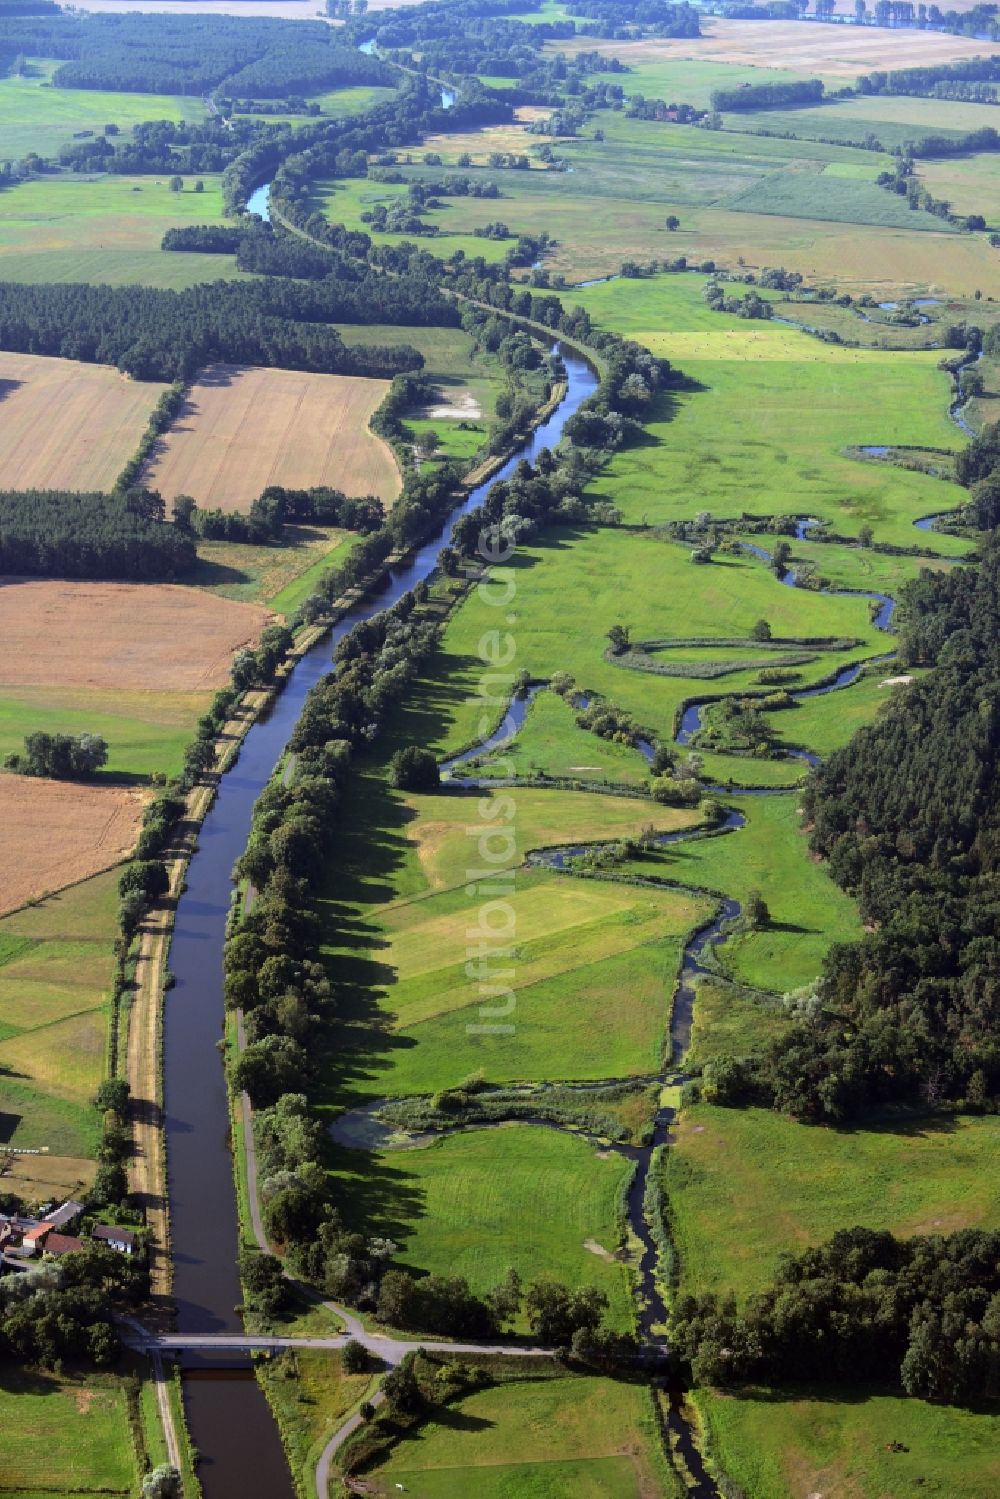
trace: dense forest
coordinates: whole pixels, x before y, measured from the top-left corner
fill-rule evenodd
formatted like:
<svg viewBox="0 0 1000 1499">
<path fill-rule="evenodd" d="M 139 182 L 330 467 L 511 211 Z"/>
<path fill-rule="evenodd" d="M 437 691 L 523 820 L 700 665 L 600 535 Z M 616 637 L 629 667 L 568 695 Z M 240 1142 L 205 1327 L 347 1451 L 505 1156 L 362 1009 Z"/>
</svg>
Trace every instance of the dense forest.
<svg viewBox="0 0 1000 1499">
<path fill-rule="evenodd" d="M 815 992 L 796 1006 L 796 1023 L 761 1059 L 727 1058 L 706 1068 L 705 1094 L 721 1103 L 764 1101 L 806 1120 L 835 1122 L 856 1117 L 871 1106 L 894 1101 L 953 1102 L 968 1108 L 995 1109 L 1000 1091 L 1000 791 L 1000 541 L 989 538 L 978 566 L 922 575 L 903 589 L 900 604 L 900 665 L 937 668 L 899 693 L 883 713 L 813 773 L 802 795 L 813 851 L 827 859 L 832 878 L 857 898 L 867 930 L 861 941 L 832 947 Z"/>
<path fill-rule="evenodd" d="M 133 286 L 116 287 L 75 284 L 27 285 L 0 282 L 0 348 L 112 365 L 140 380 L 186 380 L 212 362 L 250 364 L 385 378 L 422 367 L 423 357 L 408 345 L 346 347 L 330 321 L 455 325 L 458 311 L 425 282 L 366 273 L 354 282 L 334 277 L 312 283 L 276 278 L 252 282 L 216 282 L 178 292 Z"/>
<path fill-rule="evenodd" d="M 827 1244 L 781 1262 L 772 1286 L 739 1308 L 733 1298 L 682 1297 L 671 1319 L 671 1342 L 675 1355 L 689 1365 L 698 1383 L 732 1385 L 839 1382 L 862 1387 L 894 1386 L 922 1399 L 977 1406 L 1000 1399 L 1000 1233 L 969 1229 L 950 1234 L 903 1239 L 859 1227 L 838 1232 Z"/>
<path fill-rule="evenodd" d="M 1000 56 L 993 55 L 928 66 L 915 66 L 889 71 L 877 71 L 859 76 L 856 89 L 862 94 L 888 94 L 922 96 L 932 96 L 939 85 L 945 84 L 1000 81 Z"/>
<path fill-rule="evenodd" d="M 221 15 L 148 15 L 127 11 L 121 14 L 77 15 L 11 20 L 5 24 L 4 45 L 23 54 L 64 60 L 53 76 L 55 87 L 99 89 L 198 96 L 223 86 L 232 92 L 271 97 L 328 87 L 361 84 L 394 85 L 394 75 L 382 62 L 343 44 L 340 34 L 322 23 L 265 18 L 248 19 Z"/>
<path fill-rule="evenodd" d="M 823 81 L 814 79 L 784 83 L 746 84 L 732 88 L 713 90 L 710 97 L 713 111 L 733 111 L 767 109 L 779 107 L 798 107 L 814 105 L 823 102 L 824 86 Z"/>
<path fill-rule="evenodd" d="M 329 250 L 317 248 L 301 238 L 290 234 L 276 235 L 270 224 L 254 221 L 252 217 L 237 225 L 192 225 L 168 230 L 161 241 L 162 250 L 223 254 L 235 254 L 237 269 L 266 275 L 318 280 L 334 275 L 352 281 L 359 279 L 357 270 L 344 264 L 343 255 L 332 258 Z M 363 256 L 370 244 L 366 236 L 356 236 L 362 243 L 352 248 Z M 363 311 L 370 305 L 368 296 L 363 294 L 358 300 Z M 394 296 L 392 288 L 381 288 L 379 298 Z"/>
<path fill-rule="evenodd" d="M 196 562 L 194 539 L 161 519 L 162 509 L 143 490 L 114 495 L 52 491 L 0 492 L 0 572 L 11 574 L 146 581 L 171 581 L 189 573 Z"/>
</svg>

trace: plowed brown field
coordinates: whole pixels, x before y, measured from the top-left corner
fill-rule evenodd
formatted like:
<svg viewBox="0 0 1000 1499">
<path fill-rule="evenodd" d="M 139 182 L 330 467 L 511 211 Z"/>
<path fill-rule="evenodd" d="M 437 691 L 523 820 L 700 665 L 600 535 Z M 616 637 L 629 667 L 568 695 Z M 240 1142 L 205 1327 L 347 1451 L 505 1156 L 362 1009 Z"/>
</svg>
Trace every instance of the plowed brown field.
<svg viewBox="0 0 1000 1499">
<path fill-rule="evenodd" d="M 3 643 L 0 686 L 54 686 L 141 689 L 164 694 L 214 689 L 226 683 L 234 651 L 255 641 L 271 617 L 263 607 L 235 602 L 181 586 L 0 579 L 0 639 Z"/>
<path fill-rule="evenodd" d="M 0 826 L 5 856 L 0 861 L 0 914 L 4 914 L 49 891 L 65 887 L 113 865 L 129 855 L 136 839 L 144 804 L 149 794 L 119 787 L 59 782 L 8 774 L 0 775 Z"/>
<path fill-rule="evenodd" d="M 147 471 L 147 483 L 160 490 L 169 504 L 177 494 L 191 495 L 201 507 L 243 512 L 269 483 L 299 488 L 326 483 L 351 495 L 373 494 L 390 502 L 400 489 L 399 473 L 390 447 L 370 431 L 367 423 L 388 389 L 387 381 L 269 369 L 217 366 L 205 372 L 193 388 L 185 408 L 161 443 Z"/>
<path fill-rule="evenodd" d="M 108 489 L 136 449 L 151 412 L 165 385 L 132 381 L 110 367 L 34 355 L 0 352 L 0 488 L 93 490 Z"/>
</svg>

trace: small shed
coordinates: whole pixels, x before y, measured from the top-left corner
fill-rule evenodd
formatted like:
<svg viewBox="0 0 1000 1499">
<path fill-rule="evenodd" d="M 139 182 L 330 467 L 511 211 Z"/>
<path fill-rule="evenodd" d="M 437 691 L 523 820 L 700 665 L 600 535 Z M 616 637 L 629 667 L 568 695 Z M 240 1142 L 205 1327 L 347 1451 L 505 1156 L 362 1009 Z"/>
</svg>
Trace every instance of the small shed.
<svg viewBox="0 0 1000 1499">
<path fill-rule="evenodd" d="M 99 1224 L 93 1228 L 92 1235 L 94 1239 L 107 1244 L 118 1252 L 130 1255 L 134 1253 L 137 1247 L 137 1237 L 134 1231 L 126 1228 Z"/>
</svg>

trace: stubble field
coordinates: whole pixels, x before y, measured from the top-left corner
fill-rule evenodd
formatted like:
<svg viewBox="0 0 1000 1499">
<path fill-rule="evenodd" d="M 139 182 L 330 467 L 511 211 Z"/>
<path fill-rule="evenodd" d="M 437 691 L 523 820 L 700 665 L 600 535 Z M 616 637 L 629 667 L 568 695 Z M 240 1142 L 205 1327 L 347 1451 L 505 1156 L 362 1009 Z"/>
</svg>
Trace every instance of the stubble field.
<svg viewBox="0 0 1000 1499">
<path fill-rule="evenodd" d="M 370 431 L 368 422 L 389 387 L 385 381 L 280 370 L 216 366 L 202 374 L 147 472 L 147 481 L 169 501 L 179 494 L 189 494 L 203 507 L 243 512 L 269 483 L 297 487 L 328 484 L 352 495 L 373 494 L 388 502 L 399 492 L 399 474 L 390 447 Z"/>
<path fill-rule="evenodd" d="M 595 42 L 587 36 L 576 46 L 558 41 L 558 51 L 594 50 L 612 55 L 629 66 L 644 66 L 659 60 L 674 62 L 687 59 L 770 69 L 786 69 L 794 73 L 851 78 L 864 71 L 944 63 L 982 54 L 989 46 L 977 40 L 931 32 L 847 26 L 707 18 L 702 21 L 703 36 L 693 39 Z"/>
<path fill-rule="evenodd" d="M 159 693 L 211 691 L 225 684 L 234 651 L 255 642 L 270 617 L 264 608 L 228 601 L 181 586 L 0 579 L 0 634 L 5 646 L 0 687 L 63 686 L 144 690 L 154 683 Z"/>
<path fill-rule="evenodd" d="M 110 488 L 137 445 L 164 385 L 129 380 L 111 367 L 7 351 L 0 353 L 0 489 L 68 489 L 80 491 Z"/>
<path fill-rule="evenodd" d="M 0 823 L 4 831 L 4 858 L 0 866 L 0 913 L 8 912 L 48 891 L 73 883 L 118 863 L 130 853 L 136 839 L 146 796 L 126 788 L 53 781 L 9 774 L 0 777 Z"/>
</svg>

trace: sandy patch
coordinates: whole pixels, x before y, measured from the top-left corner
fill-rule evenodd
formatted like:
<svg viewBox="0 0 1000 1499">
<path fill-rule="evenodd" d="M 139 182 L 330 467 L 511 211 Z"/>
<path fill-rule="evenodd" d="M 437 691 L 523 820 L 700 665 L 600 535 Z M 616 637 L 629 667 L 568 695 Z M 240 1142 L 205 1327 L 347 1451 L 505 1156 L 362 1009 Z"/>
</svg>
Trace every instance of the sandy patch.
<svg viewBox="0 0 1000 1499">
<path fill-rule="evenodd" d="M 584 1241 L 584 1248 L 590 1252 L 606 1261 L 614 1261 L 616 1257 L 597 1241 L 593 1239 L 588 1239 Z"/>
<path fill-rule="evenodd" d="M 254 643 L 272 616 L 264 608 L 230 601 L 178 585 L 107 583 L 0 578 L 0 638 L 3 642 L 0 687 L 91 687 L 146 690 L 156 692 L 212 690 L 227 683 L 233 653 L 241 647 Z"/>
<path fill-rule="evenodd" d="M 428 419 L 437 419 L 441 418 L 475 420 L 482 419 L 482 406 L 470 390 L 464 390 L 451 397 L 442 389 L 438 389 L 439 400 L 422 411 L 419 415 Z"/>
<path fill-rule="evenodd" d="M 125 788 L 50 781 L 6 774 L 0 776 L 0 827 L 3 831 L 4 858 L 0 863 L 0 914 L 6 913 L 43 894 L 78 882 L 127 858 L 134 846 L 148 794 Z"/>
<path fill-rule="evenodd" d="M 388 391 L 388 381 L 283 370 L 219 365 L 205 371 L 193 388 L 182 412 L 160 444 L 147 472 L 147 482 L 161 491 L 168 503 L 178 494 L 192 495 L 201 507 L 245 511 L 268 484 L 302 487 L 327 484 L 355 497 L 371 494 L 390 502 L 400 490 L 400 476 L 391 448 L 368 429 L 370 418 Z"/>
</svg>

